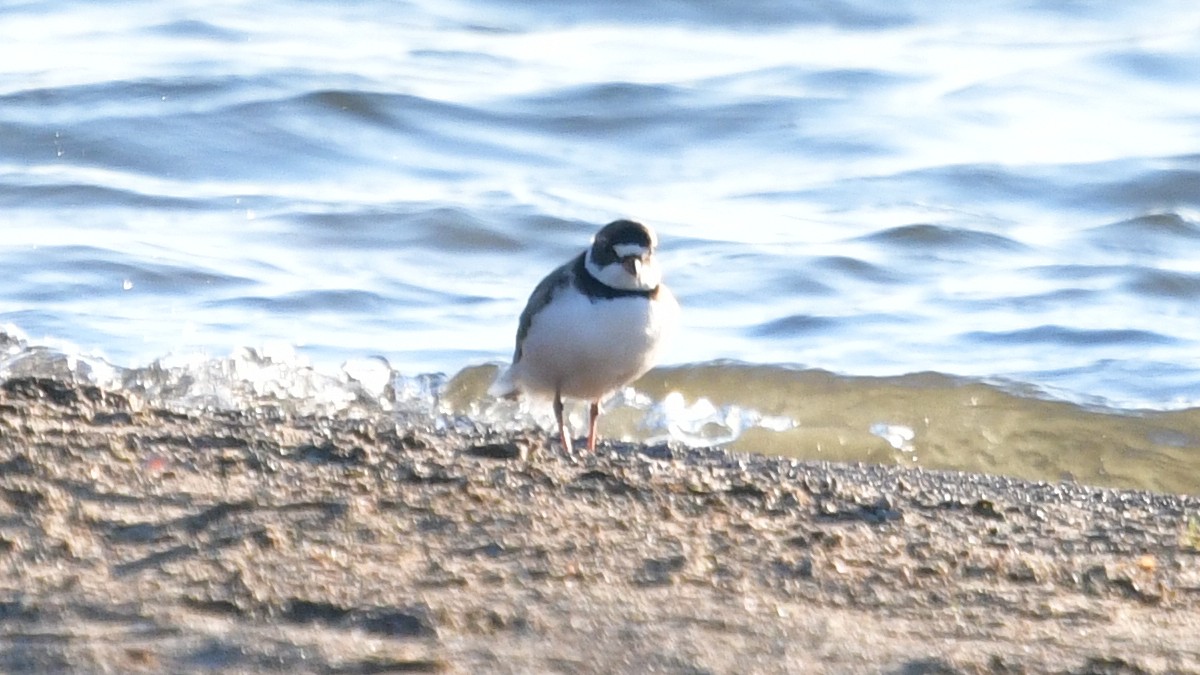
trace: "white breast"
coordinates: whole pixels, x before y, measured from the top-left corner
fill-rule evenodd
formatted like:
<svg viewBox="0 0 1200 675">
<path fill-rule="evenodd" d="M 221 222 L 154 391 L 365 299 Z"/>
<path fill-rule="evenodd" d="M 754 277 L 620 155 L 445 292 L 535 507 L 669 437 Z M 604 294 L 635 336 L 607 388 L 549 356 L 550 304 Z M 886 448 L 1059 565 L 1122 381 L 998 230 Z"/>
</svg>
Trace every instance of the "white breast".
<svg viewBox="0 0 1200 675">
<path fill-rule="evenodd" d="M 656 363 L 662 348 L 673 332 L 678 319 L 679 307 L 672 294 L 663 286 L 654 300 L 638 297 L 630 297 L 592 301 L 572 288 L 560 293 L 534 317 L 523 342 L 521 360 L 513 366 L 511 377 L 516 385 L 529 393 L 551 396 L 557 391 L 566 397 L 596 400 L 638 378 Z"/>
</svg>

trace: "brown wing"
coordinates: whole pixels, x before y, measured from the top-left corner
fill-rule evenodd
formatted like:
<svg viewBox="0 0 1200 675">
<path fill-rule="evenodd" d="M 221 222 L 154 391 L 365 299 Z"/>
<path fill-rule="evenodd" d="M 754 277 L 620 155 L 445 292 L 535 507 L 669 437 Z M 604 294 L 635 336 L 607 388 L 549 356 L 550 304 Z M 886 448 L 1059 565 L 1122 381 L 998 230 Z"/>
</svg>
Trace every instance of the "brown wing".
<svg viewBox="0 0 1200 675">
<path fill-rule="evenodd" d="M 574 276 L 574 268 L 580 264 L 585 254 L 580 255 L 556 269 L 541 281 L 534 289 L 520 317 L 513 360 L 514 365 L 521 359 L 523 342 L 529 330 L 534 316 L 552 300 L 555 294 L 572 285 Z"/>
</svg>

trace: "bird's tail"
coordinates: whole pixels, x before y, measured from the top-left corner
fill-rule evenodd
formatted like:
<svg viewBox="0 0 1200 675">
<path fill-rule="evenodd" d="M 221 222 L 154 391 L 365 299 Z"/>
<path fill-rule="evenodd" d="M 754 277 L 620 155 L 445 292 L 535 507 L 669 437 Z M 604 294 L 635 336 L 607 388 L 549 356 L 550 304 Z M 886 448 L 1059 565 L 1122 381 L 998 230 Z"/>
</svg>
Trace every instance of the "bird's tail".
<svg viewBox="0 0 1200 675">
<path fill-rule="evenodd" d="M 518 390 L 513 377 L 513 368 L 509 367 L 502 370 L 497 377 L 489 387 L 487 392 L 490 397 L 510 399 L 516 398 L 518 394 Z"/>
</svg>

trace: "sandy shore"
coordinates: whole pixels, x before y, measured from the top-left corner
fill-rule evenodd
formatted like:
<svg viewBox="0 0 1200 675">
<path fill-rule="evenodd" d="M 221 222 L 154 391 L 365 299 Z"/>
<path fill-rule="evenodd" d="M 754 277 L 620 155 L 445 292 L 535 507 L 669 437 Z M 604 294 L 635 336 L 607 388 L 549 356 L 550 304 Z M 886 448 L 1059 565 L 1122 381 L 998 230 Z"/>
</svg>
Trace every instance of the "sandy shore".
<svg viewBox="0 0 1200 675">
<path fill-rule="evenodd" d="M 422 420 L 297 418 L 263 412 L 182 414 L 145 408 L 118 395 L 48 380 L 19 379 L 0 387 L 0 670 L 7 672 L 379 672 L 954 673 L 1200 673 L 1200 499 L 889 467 L 806 463 L 659 446 L 606 445 L 594 456 L 564 456 L 537 434 L 514 438 L 431 432 Z"/>
</svg>

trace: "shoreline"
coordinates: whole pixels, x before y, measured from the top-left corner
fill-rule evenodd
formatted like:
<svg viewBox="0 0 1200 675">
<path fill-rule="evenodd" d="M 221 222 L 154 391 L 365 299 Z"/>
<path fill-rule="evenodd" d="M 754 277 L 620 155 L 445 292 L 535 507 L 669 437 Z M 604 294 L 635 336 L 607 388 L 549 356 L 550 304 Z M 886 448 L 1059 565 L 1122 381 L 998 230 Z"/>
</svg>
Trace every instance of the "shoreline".
<svg viewBox="0 0 1200 675">
<path fill-rule="evenodd" d="M 1200 672 L 1200 498 L 893 466 L 808 462 L 703 449 L 604 443 L 595 455 L 564 455 L 539 432 L 504 436 L 435 433 L 420 421 L 391 417 L 290 417 L 269 411 L 180 413 L 141 407 L 119 394 L 47 379 L 16 378 L 0 383 L 0 670 L 8 672 L 573 672 L 997 672 Z"/>
</svg>

